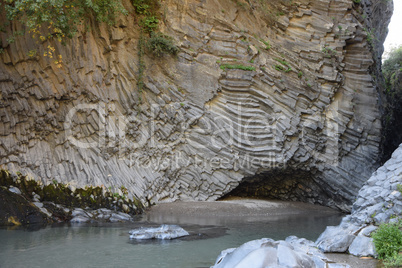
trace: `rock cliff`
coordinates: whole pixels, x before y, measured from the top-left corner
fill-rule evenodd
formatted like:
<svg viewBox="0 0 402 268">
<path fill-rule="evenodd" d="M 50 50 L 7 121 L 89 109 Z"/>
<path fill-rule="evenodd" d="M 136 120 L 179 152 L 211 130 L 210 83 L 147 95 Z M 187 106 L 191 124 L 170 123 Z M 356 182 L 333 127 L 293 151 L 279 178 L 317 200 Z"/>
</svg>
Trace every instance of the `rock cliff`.
<svg viewBox="0 0 402 268">
<path fill-rule="evenodd" d="M 384 35 L 392 10 L 392 2 L 377 0 L 338 0 L 296 1 L 277 5 L 277 14 L 265 12 L 262 5 L 255 1 L 203 0 L 167 0 L 161 5 L 159 26 L 162 32 L 173 37 L 180 50 L 177 57 L 145 55 L 144 90 L 137 90 L 139 63 L 137 45 L 141 33 L 130 2 L 123 2 L 130 15 L 120 17 L 113 28 L 91 21 L 90 31 L 83 31 L 67 42 L 66 47 L 55 42 L 56 53 L 62 55 L 63 63 L 60 69 L 51 58 L 27 55 L 38 46 L 27 32 L 9 45 L 6 34 L 1 34 L 4 51 L 0 65 L 0 167 L 25 174 L 47 183 L 55 180 L 76 186 L 101 185 L 119 188 L 123 185 L 143 202 L 163 202 L 179 200 L 215 200 L 234 190 L 238 193 L 317 203 L 348 210 L 357 192 L 375 168 L 378 161 L 381 135 L 380 107 L 377 80 Z M 23 27 L 12 23 L 7 30 L 18 31 Z M 44 47 L 40 47 L 38 55 L 44 54 Z"/>
<path fill-rule="evenodd" d="M 377 256 L 373 242 L 372 232 L 376 230 L 378 225 L 385 223 L 397 223 L 401 220 L 402 202 L 402 170 L 401 166 L 402 160 L 402 143 L 394 152 L 391 158 L 382 166 L 375 171 L 360 190 L 356 199 L 353 205 L 352 214 L 344 217 L 338 226 L 328 226 L 325 231 L 320 236 L 316 242 L 318 248 L 325 252 L 348 252 L 353 255 L 358 256 Z"/>
</svg>

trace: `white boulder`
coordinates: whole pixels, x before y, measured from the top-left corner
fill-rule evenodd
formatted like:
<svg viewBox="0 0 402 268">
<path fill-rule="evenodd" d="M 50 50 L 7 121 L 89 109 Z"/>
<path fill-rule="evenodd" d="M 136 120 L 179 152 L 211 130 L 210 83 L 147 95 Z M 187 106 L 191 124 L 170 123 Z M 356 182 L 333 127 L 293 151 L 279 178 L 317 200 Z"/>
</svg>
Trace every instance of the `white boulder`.
<svg viewBox="0 0 402 268">
<path fill-rule="evenodd" d="M 146 239 L 157 239 L 168 240 L 177 238 L 190 235 L 190 234 L 181 227 L 176 225 L 161 225 L 160 227 L 152 228 L 143 228 L 135 229 L 130 231 L 130 239 L 135 239 L 139 240 Z"/>
</svg>

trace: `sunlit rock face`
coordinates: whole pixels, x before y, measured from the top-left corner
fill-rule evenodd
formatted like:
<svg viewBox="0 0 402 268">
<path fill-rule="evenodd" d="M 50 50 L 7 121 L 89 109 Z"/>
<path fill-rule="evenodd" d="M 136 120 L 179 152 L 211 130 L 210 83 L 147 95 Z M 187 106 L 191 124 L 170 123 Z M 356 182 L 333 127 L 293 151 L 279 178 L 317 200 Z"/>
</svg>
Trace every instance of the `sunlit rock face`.
<svg viewBox="0 0 402 268">
<path fill-rule="evenodd" d="M 371 0 L 356 4 L 351 0 L 333 1 L 299 1 L 287 7 L 281 5 L 279 14 L 269 19 L 262 9 L 237 4 L 227 0 L 185 1 L 171 0 L 162 2 L 160 30 L 173 37 L 180 50 L 178 57 L 145 55 L 144 91 L 138 92 L 138 50 L 139 29 L 128 1 L 124 3 L 131 15 L 120 18 L 115 27 L 93 24 L 93 31 L 79 34 L 64 46 L 55 43 L 57 53 L 62 54 L 63 68 L 57 68 L 52 59 L 44 57 L 29 58 L 26 53 L 36 46 L 28 34 L 8 45 L 2 33 L 4 51 L 0 65 L 1 101 L 0 105 L 1 167 L 22 172 L 48 183 L 54 180 L 79 186 L 96 185 L 119 188 L 123 186 L 145 203 L 185 200 L 215 200 L 232 191 L 242 182 L 258 181 L 247 194 L 254 196 L 263 191 L 267 197 L 308 201 L 347 210 L 358 190 L 374 169 L 378 160 L 381 132 L 378 87 L 375 77 L 384 35 L 376 35 L 376 29 L 384 29 L 389 21 L 389 1 Z"/>
</svg>

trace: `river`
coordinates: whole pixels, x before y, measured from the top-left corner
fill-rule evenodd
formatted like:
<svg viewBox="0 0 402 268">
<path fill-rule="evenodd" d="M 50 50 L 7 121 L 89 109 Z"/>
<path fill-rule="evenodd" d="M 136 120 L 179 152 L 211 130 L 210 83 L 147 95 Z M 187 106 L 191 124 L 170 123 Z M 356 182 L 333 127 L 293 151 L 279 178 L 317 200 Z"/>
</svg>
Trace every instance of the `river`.
<svg viewBox="0 0 402 268">
<path fill-rule="evenodd" d="M 343 215 L 327 208 L 307 205 L 288 207 L 284 201 L 281 206 L 263 208 L 259 205 L 253 207 L 253 202 L 240 207 L 229 203 L 218 203 L 218 209 L 207 202 L 198 205 L 190 204 L 183 207 L 171 203 L 148 212 L 129 223 L 101 224 L 97 223 L 87 224 L 58 224 L 37 230 L 22 228 L 0 229 L 0 267 L 131 267 L 146 268 L 151 267 L 168 268 L 209 267 L 214 264 L 216 258 L 223 249 L 236 247 L 250 240 L 268 237 L 276 240 L 285 238 L 290 235 L 294 235 L 315 241 L 327 225 L 338 225 Z M 165 223 L 179 225 L 190 233 L 189 237 L 168 241 L 137 241 L 129 239 L 129 230 L 143 226 L 158 226 Z M 225 211 L 221 206 L 233 206 Z"/>
</svg>

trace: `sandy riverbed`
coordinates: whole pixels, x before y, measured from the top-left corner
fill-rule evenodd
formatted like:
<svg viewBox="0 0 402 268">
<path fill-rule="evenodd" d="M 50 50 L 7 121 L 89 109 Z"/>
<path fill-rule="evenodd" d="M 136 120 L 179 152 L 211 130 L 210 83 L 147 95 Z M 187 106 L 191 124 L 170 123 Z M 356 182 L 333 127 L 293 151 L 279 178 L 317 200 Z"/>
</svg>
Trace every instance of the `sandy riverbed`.
<svg viewBox="0 0 402 268">
<path fill-rule="evenodd" d="M 244 220 L 246 217 L 248 222 L 264 220 L 268 216 L 272 221 L 272 218 L 278 218 L 287 217 L 292 214 L 301 214 L 318 212 L 330 215 L 340 213 L 330 208 L 298 202 L 291 202 L 254 199 L 233 198 L 228 200 L 209 202 L 184 202 L 164 203 L 158 204 L 150 208 L 144 215 L 148 220 L 153 221 L 176 222 L 186 224 L 197 223 L 201 220 L 204 224 L 217 225 L 223 224 L 229 218 L 232 220 Z M 376 268 L 380 267 L 378 260 L 367 258 L 360 258 L 345 254 L 327 254 L 329 259 L 341 263 L 347 263 L 353 268 Z"/>
</svg>

